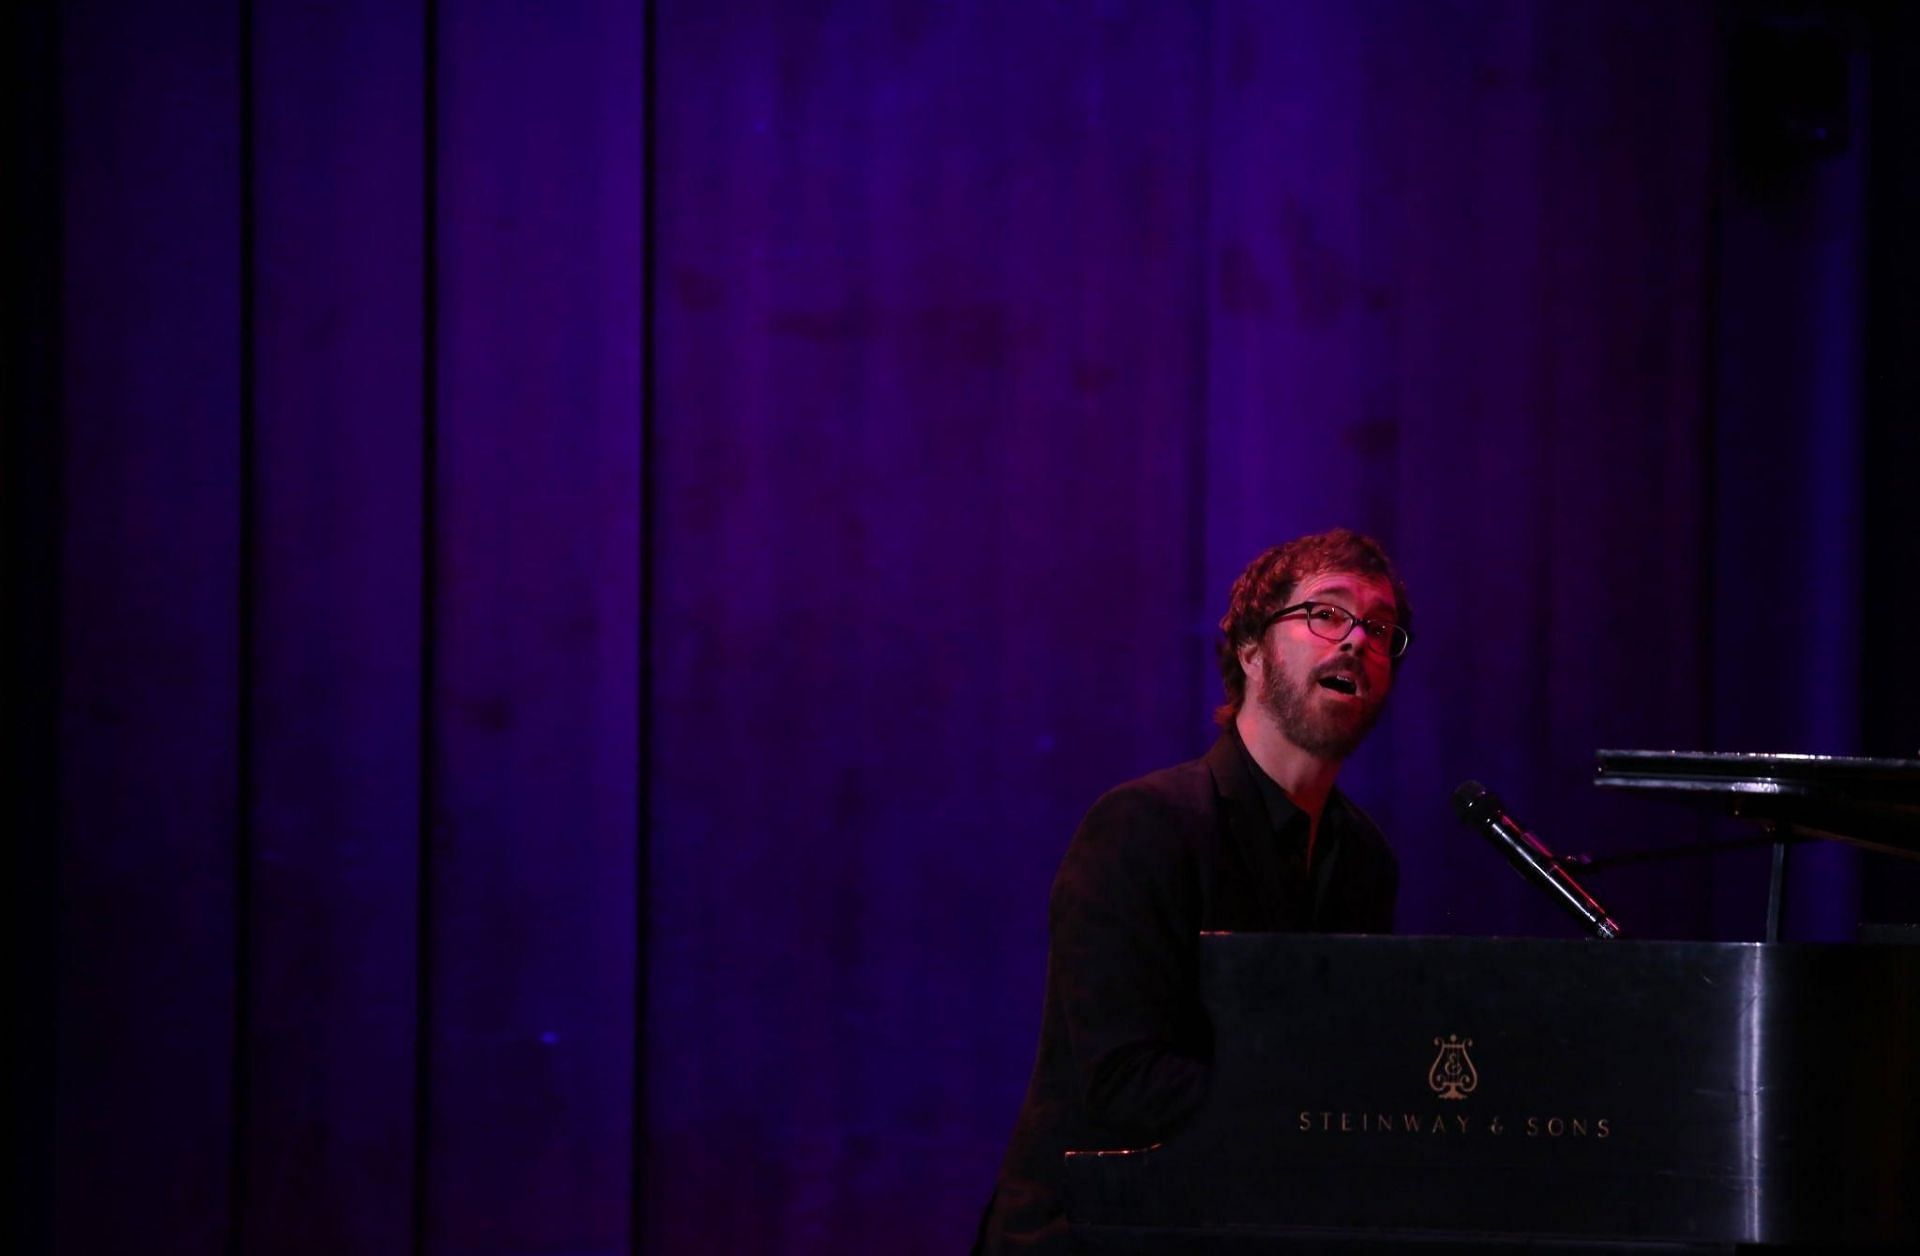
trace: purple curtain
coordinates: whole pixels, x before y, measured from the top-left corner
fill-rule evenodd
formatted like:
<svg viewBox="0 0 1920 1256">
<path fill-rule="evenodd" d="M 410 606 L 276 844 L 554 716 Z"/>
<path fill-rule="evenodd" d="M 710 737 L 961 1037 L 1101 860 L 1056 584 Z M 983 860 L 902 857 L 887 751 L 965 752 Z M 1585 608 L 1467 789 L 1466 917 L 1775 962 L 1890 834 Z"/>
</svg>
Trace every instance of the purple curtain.
<svg viewBox="0 0 1920 1256">
<path fill-rule="evenodd" d="M 1860 605 L 1859 148 L 1760 198 L 1739 189 L 1721 141 L 1724 32 L 1703 3 L 701 3 L 68 0 L 59 12 L 58 391 L 50 711 L 54 970 L 51 1246 L 60 1252 L 346 1251 L 957 1251 L 984 1202 L 1033 1057 L 1049 878 L 1079 814 L 1107 786 L 1205 750 L 1218 691 L 1213 634 L 1233 574 L 1264 545 L 1340 523 L 1378 535 L 1410 584 L 1418 633 L 1384 723 L 1342 778 L 1400 852 L 1405 932 L 1568 935 L 1572 928 L 1451 819 L 1448 792 L 1477 776 L 1561 848 L 1605 850 L 1697 840 L 1715 827 L 1590 785 L 1597 747 L 1856 751 L 1860 661 L 1806 608 Z M 1736 856 L 1616 874 L 1594 887 L 1639 937 L 1755 938 L 1763 861 Z M 1805 937 L 1843 933 L 1859 897 L 1852 860 L 1827 858 L 1794 910 Z"/>
</svg>

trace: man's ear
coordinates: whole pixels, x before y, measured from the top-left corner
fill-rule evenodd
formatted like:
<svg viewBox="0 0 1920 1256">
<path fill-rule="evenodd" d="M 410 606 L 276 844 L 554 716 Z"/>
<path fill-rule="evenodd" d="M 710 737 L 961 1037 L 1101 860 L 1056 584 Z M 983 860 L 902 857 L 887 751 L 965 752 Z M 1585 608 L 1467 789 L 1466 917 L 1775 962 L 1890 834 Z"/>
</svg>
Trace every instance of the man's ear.
<svg viewBox="0 0 1920 1256">
<path fill-rule="evenodd" d="M 1261 666 L 1260 640 L 1254 639 L 1243 643 L 1235 650 L 1244 674 L 1252 678 L 1257 668 Z"/>
</svg>

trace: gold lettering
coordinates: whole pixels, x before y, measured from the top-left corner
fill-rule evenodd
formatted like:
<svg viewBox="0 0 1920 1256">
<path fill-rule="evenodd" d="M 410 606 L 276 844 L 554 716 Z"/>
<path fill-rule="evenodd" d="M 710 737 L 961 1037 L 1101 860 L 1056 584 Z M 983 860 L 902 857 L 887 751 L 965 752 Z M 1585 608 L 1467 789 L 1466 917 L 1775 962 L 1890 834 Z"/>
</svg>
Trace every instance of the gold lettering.
<svg viewBox="0 0 1920 1256">
<path fill-rule="evenodd" d="M 1397 1132 L 1470 1135 L 1473 1130 L 1473 1116 L 1454 1113 L 1438 1113 L 1429 1118 L 1412 1112 L 1391 1113 L 1366 1111 L 1302 1109 L 1295 1114 L 1296 1126 L 1299 1133 L 1311 1133 L 1322 1132 L 1393 1134 Z M 1608 1139 L 1613 1135 L 1611 1118 L 1540 1116 L 1530 1115 L 1516 1121 L 1513 1128 L 1528 1138 L 1545 1137 L 1555 1139 L 1566 1137 Z M 1499 1137 L 1508 1132 L 1508 1123 L 1502 1114 L 1491 1114 L 1484 1123 L 1486 1133 Z"/>
</svg>

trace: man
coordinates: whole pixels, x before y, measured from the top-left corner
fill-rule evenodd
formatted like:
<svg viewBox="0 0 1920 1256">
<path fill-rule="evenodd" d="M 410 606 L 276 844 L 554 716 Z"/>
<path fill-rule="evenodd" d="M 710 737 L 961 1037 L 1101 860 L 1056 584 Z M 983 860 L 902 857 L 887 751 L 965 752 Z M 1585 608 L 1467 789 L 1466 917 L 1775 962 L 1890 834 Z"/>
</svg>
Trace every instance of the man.
<svg viewBox="0 0 1920 1256">
<path fill-rule="evenodd" d="M 1216 713 L 1223 732 L 1205 757 L 1120 786 L 1097 801 L 1074 836 L 1051 892 L 1049 956 L 1042 1033 L 1029 1089 L 976 1248 L 984 1253 L 1071 1251 L 1060 1192 L 1066 1149 L 1144 1146 L 1171 1133 L 1200 1106 L 1207 1088 L 1212 1036 L 1196 994 L 1197 939 L 1201 931 L 1388 931 L 1399 878 L 1395 861 L 1375 825 L 1334 787 L 1338 772 L 1379 716 L 1408 641 L 1411 617 L 1404 589 L 1377 543 L 1342 528 L 1269 549 L 1250 564 L 1233 585 L 1218 647 L 1228 702 Z"/>
</svg>

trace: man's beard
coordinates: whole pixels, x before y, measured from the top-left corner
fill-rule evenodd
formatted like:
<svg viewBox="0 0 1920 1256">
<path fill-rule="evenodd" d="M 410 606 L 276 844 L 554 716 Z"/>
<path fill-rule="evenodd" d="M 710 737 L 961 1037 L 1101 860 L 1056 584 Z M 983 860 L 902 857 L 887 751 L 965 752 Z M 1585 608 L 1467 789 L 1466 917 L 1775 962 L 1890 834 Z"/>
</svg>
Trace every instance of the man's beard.
<svg viewBox="0 0 1920 1256">
<path fill-rule="evenodd" d="M 1376 723 L 1384 704 L 1384 696 L 1370 697 L 1354 705 L 1331 703 L 1318 697 L 1322 689 L 1311 675 L 1297 682 L 1286 674 L 1274 652 L 1266 647 L 1258 700 L 1290 742 L 1317 757 L 1339 761 L 1349 757 Z M 1336 667 L 1322 671 L 1340 671 Z"/>
</svg>

